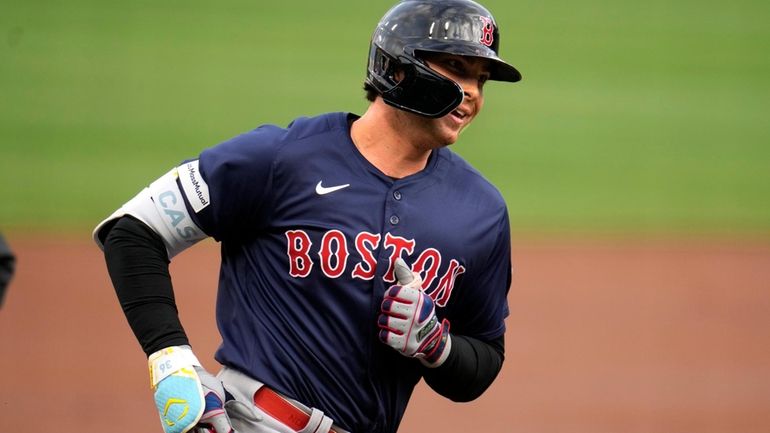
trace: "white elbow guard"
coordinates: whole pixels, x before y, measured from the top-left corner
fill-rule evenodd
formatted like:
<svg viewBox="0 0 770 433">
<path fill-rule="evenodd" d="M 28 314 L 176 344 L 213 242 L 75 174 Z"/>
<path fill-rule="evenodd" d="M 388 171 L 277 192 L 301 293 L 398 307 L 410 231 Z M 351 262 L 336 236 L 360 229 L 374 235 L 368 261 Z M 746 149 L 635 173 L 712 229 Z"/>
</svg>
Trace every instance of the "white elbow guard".
<svg viewBox="0 0 770 433">
<path fill-rule="evenodd" d="M 140 220 L 158 234 L 164 241 L 169 259 L 207 236 L 203 232 L 193 221 L 186 208 L 182 193 L 177 183 L 178 169 L 174 168 L 141 191 L 135 196 L 98 225 L 93 232 L 93 237 L 99 248 L 105 249 L 99 236 L 100 230 L 108 223 L 123 216 L 130 215 Z"/>
</svg>

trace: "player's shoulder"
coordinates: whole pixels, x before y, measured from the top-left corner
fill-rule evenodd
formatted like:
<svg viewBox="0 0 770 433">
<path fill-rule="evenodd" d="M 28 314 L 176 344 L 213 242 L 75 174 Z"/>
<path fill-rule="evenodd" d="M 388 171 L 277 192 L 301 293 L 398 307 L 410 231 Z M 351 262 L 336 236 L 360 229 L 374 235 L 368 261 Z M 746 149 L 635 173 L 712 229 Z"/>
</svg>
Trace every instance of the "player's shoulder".
<svg viewBox="0 0 770 433">
<path fill-rule="evenodd" d="M 333 113 L 327 113 L 310 117 L 307 116 L 299 117 L 293 120 L 285 127 L 279 126 L 275 124 L 264 124 L 239 136 L 244 141 L 259 142 L 269 141 L 282 142 L 295 141 L 334 131 L 342 130 L 347 127 L 346 124 L 347 113 L 335 112 Z"/>
<path fill-rule="evenodd" d="M 445 179 L 455 188 L 463 194 L 471 195 L 486 202 L 488 206 L 504 210 L 506 206 L 504 198 L 499 190 L 486 176 L 457 153 L 448 148 L 441 148 L 439 155 L 442 165 L 445 165 Z"/>
<path fill-rule="evenodd" d="M 290 122 L 286 127 L 280 127 L 273 125 L 265 125 L 255 130 L 254 141 L 274 146 L 280 152 L 284 152 L 289 148 L 294 149 L 290 153 L 309 151 L 321 144 L 337 142 L 329 139 L 330 135 L 337 137 L 347 133 L 348 129 L 347 119 L 349 114 L 340 112 L 334 112 L 308 117 L 299 117 Z"/>
<path fill-rule="evenodd" d="M 234 137 L 204 151 L 203 155 L 216 155 L 233 158 L 247 157 L 272 158 L 282 153 L 287 144 L 295 144 L 299 142 L 310 142 L 323 140 L 313 140 L 314 137 L 319 139 L 330 133 L 336 133 L 346 127 L 347 113 L 328 113 L 311 117 L 300 117 L 293 120 L 285 127 L 274 124 L 264 124 Z"/>
<path fill-rule="evenodd" d="M 340 112 L 334 112 L 308 117 L 300 117 L 292 121 L 286 128 L 286 138 L 292 140 L 301 140 L 321 135 L 343 131 L 347 131 L 348 127 L 347 122 L 348 114 Z"/>
</svg>

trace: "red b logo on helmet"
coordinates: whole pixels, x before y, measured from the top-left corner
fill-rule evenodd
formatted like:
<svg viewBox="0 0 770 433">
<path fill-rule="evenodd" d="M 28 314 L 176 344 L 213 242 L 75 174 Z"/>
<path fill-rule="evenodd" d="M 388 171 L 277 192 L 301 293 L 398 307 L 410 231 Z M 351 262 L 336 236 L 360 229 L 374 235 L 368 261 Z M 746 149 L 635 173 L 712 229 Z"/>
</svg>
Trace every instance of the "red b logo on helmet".
<svg viewBox="0 0 770 433">
<path fill-rule="evenodd" d="M 494 39 L 494 25 L 492 19 L 489 17 L 481 16 L 479 17 L 482 22 L 482 35 L 480 41 L 483 45 L 488 46 L 492 46 Z"/>
</svg>

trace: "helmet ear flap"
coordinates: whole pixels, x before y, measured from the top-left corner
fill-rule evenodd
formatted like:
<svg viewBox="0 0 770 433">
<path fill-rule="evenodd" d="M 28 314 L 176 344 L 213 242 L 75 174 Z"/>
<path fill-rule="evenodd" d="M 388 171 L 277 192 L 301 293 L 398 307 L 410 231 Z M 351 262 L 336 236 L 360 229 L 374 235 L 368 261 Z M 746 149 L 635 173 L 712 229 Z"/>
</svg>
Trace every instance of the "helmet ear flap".
<svg viewBox="0 0 770 433">
<path fill-rule="evenodd" d="M 391 62 L 391 69 L 388 77 L 392 82 L 393 86 L 382 94 L 384 99 L 397 102 L 402 98 L 407 89 L 414 85 L 416 78 L 416 69 L 413 63 Z"/>
<path fill-rule="evenodd" d="M 376 86 L 381 92 L 389 90 L 392 86 L 406 86 L 410 84 L 414 81 L 415 69 L 411 62 L 403 62 L 395 58 L 379 47 L 374 47 L 372 71 L 382 84 L 387 85 L 386 90 Z"/>
<path fill-rule="evenodd" d="M 431 118 L 442 117 L 452 111 L 462 102 L 464 95 L 462 88 L 455 82 L 437 73 L 415 58 L 404 55 L 399 57 L 398 61 L 393 68 L 393 80 L 394 84 L 386 89 L 380 89 L 380 93 L 384 101 L 389 105 L 412 113 Z"/>
<path fill-rule="evenodd" d="M 370 67 L 376 76 L 390 82 L 389 84 L 395 85 L 394 76 L 394 67 L 395 59 L 382 49 L 380 47 L 374 46 L 373 60 Z"/>
<path fill-rule="evenodd" d="M 368 68 L 367 81 L 379 94 L 385 103 L 396 108 L 426 117 L 435 118 L 442 117 L 457 107 L 463 101 L 463 92 L 458 84 L 435 72 L 416 58 L 405 53 L 396 57 L 377 45 L 372 43 Z"/>
</svg>

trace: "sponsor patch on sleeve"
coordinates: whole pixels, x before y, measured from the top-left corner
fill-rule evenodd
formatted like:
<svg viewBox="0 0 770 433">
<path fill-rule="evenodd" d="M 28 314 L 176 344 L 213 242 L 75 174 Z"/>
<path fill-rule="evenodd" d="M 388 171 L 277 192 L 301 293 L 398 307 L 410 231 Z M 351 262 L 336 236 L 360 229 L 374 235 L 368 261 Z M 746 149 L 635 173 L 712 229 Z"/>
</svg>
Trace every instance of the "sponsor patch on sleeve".
<svg viewBox="0 0 770 433">
<path fill-rule="evenodd" d="M 185 195 L 194 211 L 198 213 L 210 204 L 210 198 L 208 186 L 200 174 L 198 160 L 194 160 L 186 163 L 178 167 L 178 175 Z"/>
</svg>

